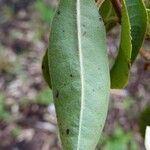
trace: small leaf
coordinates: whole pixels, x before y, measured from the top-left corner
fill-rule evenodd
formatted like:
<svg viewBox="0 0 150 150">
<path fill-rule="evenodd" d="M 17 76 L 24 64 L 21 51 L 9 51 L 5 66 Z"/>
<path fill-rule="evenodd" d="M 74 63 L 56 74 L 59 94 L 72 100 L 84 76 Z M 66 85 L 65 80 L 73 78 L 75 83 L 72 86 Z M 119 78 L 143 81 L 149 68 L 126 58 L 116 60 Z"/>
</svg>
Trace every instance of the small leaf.
<svg viewBox="0 0 150 150">
<path fill-rule="evenodd" d="M 109 68 L 107 54 L 106 41 L 106 37 L 104 25 L 98 13 L 95 2 L 94 0 L 64 0 L 60 2 L 59 7 L 53 21 L 49 44 L 48 54 L 49 66 L 53 90 L 53 95 L 55 103 L 58 123 L 60 134 L 61 139 L 64 150 L 94 150 L 98 142 L 105 122 L 108 106 L 109 95 L 110 85 Z"/>
<path fill-rule="evenodd" d="M 43 76 L 46 82 L 49 86 L 51 89 L 51 80 L 49 71 L 48 62 L 48 50 L 46 50 L 45 54 L 42 61 L 42 70 Z"/>
</svg>

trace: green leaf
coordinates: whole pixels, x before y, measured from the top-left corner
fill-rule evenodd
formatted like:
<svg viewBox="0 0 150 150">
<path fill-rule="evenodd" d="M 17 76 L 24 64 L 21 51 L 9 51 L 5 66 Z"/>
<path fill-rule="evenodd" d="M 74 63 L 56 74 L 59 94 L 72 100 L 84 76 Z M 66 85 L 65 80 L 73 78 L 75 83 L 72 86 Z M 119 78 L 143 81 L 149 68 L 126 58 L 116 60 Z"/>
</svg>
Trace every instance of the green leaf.
<svg viewBox="0 0 150 150">
<path fill-rule="evenodd" d="M 42 71 L 44 79 L 51 89 L 51 79 L 49 71 L 48 60 L 48 49 L 47 49 L 43 58 L 42 63 Z"/>
<path fill-rule="evenodd" d="M 119 20 L 112 5 L 111 0 L 105 0 L 102 4 L 99 10 L 100 13 L 103 19 L 105 26 L 107 32 L 109 32 L 115 25 L 116 27 L 116 23 L 117 24 Z"/>
<path fill-rule="evenodd" d="M 111 88 L 123 88 L 127 83 L 129 74 L 130 66 L 131 52 L 132 48 L 131 43 L 131 38 L 130 25 L 129 18 L 126 5 L 125 0 L 123 0 L 122 3 L 122 12 L 121 27 L 122 25 L 121 34 L 121 38 L 119 50 L 118 55 L 116 59 L 115 63 L 112 69 L 111 70 Z"/>
<path fill-rule="evenodd" d="M 147 28 L 147 14 L 145 6 L 143 2 L 143 0 L 126 0 L 126 4 L 127 8 L 130 21 L 131 27 L 132 44 L 132 50 L 131 63 L 133 63 L 136 58 L 143 43 L 145 36 Z"/>
<path fill-rule="evenodd" d="M 57 116 L 60 135 L 62 141 L 62 145 L 65 150 L 94 150 L 98 142 L 105 122 L 108 106 L 110 83 L 109 68 L 107 54 L 106 41 L 106 37 L 104 25 L 100 17 L 97 9 L 94 0 L 62 0 L 59 5 L 59 9 L 58 9 L 53 21 L 49 44 L 48 56 L 53 93 L 56 109 Z"/>
<path fill-rule="evenodd" d="M 120 46 L 117 58 L 113 67 L 111 71 L 111 88 L 119 88 L 117 89 L 123 88 L 125 87 L 128 81 L 130 68 L 132 64 L 137 56 L 141 47 L 145 36 L 147 25 L 147 15 L 145 7 L 142 0 L 124 0 L 123 3 L 122 13 L 121 28 L 122 26 L 121 37 Z"/>
</svg>

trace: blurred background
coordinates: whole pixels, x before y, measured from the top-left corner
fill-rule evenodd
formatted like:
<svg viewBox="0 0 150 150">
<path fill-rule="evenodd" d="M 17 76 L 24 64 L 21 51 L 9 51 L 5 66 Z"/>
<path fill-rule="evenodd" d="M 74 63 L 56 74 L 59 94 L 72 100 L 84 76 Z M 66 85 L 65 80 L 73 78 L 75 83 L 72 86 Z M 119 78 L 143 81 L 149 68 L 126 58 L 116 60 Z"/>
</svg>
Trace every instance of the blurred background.
<svg viewBox="0 0 150 150">
<path fill-rule="evenodd" d="M 0 150 L 61 150 L 61 145 L 58 136 L 57 124 L 51 90 L 49 89 L 42 76 L 41 66 L 42 58 L 48 45 L 50 26 L 57 4 L 57 0 L 0 0 Z M 101 139 L 97 147 L 98 150 L 144 150 L 144 140 L 145 124 L 150 125 L 150 62 L 139 56 L 132 68 L 128 87 L 122 90 L 113 90 L 111 91 L 109 111 L 104 131 Z M 108 52 L 111 61 L 111 59 L 116 56 L 116 49 L 118 49 L 120 28 L 118 24 L 107 36 Z M 150 50 L 150 43 L 146 40 L 144 46 L 145 47 Z"/>
</svg>

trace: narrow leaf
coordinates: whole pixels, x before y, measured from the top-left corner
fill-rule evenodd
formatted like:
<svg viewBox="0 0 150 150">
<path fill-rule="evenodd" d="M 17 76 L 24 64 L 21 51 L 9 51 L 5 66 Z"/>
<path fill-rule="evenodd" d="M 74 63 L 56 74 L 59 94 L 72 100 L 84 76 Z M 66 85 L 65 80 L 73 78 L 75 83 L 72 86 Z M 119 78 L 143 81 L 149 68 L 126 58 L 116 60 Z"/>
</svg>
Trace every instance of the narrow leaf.
<svg viewBox="0 0 150 150">
<path fill-rule="evenodd" d="M 62 145 L 65 150 L 94 150 L 99 140 L 100 135 L 102 131 L 106 117 L 108 106 L 109 92 L 110 86 L 110 82 L 106 43 L 106 37 L 104 25 L 100 17 L 94 0 L 61 0 L 56 14 L 53 21 L 50 39 L 48 54 L 49 66 L 53 90 L 53 94 L 55 102 L 57 116 L 60 135 L 62 141 Z"/>
<path fill-rule="evenodd" d="M 125 0 L 121 2 L 123 3 L 123 5 L 122 9 L 122 13 L 121 30 L 122 28 L 121 34 L 121 38 L 119 52 L 115 63 L 111 71 L 111 88 L 124 88 L 126 85 L 128 81 L 130 68 L 132 64 L 137 56 L 141 47 L 145 36 L 147 25 L 147 15 L 145 7 L 142 0 Z M 131 27 L 131 32 L 130 30 Z"/>
<path fill-rule="evenodd" d="M 122 11 L 121 28 L 121 38 L 119 50 L 118 55 L 116 59 L 115 63 L 112 69 L 111 70 L 111 88 L 120 88 L 124 87 L 127 83 L 129 74 L 130 67 L 131 51 L 132 51 L 131 40 L 130 25 L 129 18 L 126 5 L 125 2 L 125 0 L 123 0 L 122 3 Z"/>
<path fill-rule="evenodd" d="M 147 28 L 147 14 L 145 6 L 143 0 L 126 0 L 126 4 L 127 8 L 130 21 L 131 27 L 132 44 L 132 50 L 131 63 L 133 63 L 137 56 L 144 40 Z"/>
</svg>

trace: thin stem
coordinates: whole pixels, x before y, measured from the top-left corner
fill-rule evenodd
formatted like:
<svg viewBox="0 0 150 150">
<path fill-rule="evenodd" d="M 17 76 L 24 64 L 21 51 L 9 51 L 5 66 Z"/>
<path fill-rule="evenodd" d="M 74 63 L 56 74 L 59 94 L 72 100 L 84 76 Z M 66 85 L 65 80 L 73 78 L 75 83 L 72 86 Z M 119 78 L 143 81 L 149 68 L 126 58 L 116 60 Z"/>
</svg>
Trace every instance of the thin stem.
<svg viewBox="0 0 150 150">
<path fill-rule="evenodd" d="M 114 8 L 117 15 L 119 19 L 119 23 L 121 23 L 121 15 L 122 17 L 121 9 L 121 5 L 120 0 L 111 0 L 111 2 Z"/>
<path fill-rule="evenodd" d="M 100 7 L 104 1 L 105 0 L 97 0 L 96 4 L 99 9 Z"/>
</svg>

